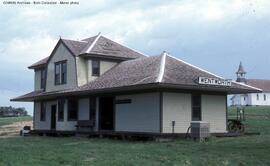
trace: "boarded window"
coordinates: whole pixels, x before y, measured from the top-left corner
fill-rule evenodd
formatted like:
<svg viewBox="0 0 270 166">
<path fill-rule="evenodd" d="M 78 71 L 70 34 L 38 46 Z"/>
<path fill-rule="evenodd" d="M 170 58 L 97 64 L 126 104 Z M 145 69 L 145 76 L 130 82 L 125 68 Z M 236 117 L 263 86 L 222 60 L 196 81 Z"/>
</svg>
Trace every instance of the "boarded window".
<svg viewBox="0 0 270 166">
<path fill-rule="evenodd" d="M 40 121 L 46 121 L 46 103 L 42 102 L 41 101 L 40 112 Z"/>
<path fill-rule="evenodd" d="M 41 82 L 40 87 L 41 89 L 45 89 L 46 77 L 46 69 L 42 69 L 41 72 Z"/>
<path fill-rule="evenodd" d="M 69 99 L 68 102 L 68 120 L 71 121 L 76 121 L 78 116 L 78 100 L 74 99 Z"/>
<path fill-rule="evenodd" d="M 66 61 L 63 61 L 55 63 L 55 85 L 66 84 L 67 82 L 67 63 Z"/>
<path fill-rule="evenodd" d="M 99 76 L 100 74 L 100 61 L 96 60 L 92 60 L 92 76 Z"/>
<path fill-rule="evenodd" d="M 195 121 L 201 121 L 201 95 L 199 94 L 193 94 L 192 97 L 192 120 Z"/>
<path fill-rule="evenodd" d="M 64 119 L 64 108 L 65 100 L 64 99 L 60 99 L 59 101 L 58 99 L 58 121 L 63 121 Z"/>
</svg>

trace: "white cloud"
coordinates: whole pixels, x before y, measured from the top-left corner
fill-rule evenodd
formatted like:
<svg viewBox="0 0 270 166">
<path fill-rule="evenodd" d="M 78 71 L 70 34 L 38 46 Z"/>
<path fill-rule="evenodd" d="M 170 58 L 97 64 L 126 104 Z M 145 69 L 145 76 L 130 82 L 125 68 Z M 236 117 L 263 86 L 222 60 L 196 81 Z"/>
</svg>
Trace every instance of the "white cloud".
<svg viewBox="0 0 270 166">
<path fill-rule="evenodd" d="M 53 48 L 56 43 L 56 39 L 47 34 L 38 34 L 38 35 L 27 38 L 14 38 L 7 43 L 5 45 L 1 53 L 1 60 L 5 61 L 6 63 L 1 65 L 1 69 L 2 68 L 6 65 L 12 64 L 25 65 L 30 65 L 35 62 L 47 56 L 49 56 Z"/>
</svg>

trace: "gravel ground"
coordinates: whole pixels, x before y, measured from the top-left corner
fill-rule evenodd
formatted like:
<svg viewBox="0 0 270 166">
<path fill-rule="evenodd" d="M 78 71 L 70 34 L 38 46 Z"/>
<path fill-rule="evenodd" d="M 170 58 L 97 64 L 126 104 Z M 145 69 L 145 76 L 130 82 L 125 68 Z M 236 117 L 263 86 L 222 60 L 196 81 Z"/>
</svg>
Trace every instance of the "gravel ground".
<svg viewBox="0 0 270 166">
<path fill-rule="evenodd" d="M 0 138 L 7 137 L 12 137 L 19 136 L 20 130 L 25 126 L 31 126 L 31 130 L 33 125 L 33 122 L 31 121 L 24 121 L 20 122 L 16 122 L 12 124 L 8 125 L 0 126 Z"/>
</svg>

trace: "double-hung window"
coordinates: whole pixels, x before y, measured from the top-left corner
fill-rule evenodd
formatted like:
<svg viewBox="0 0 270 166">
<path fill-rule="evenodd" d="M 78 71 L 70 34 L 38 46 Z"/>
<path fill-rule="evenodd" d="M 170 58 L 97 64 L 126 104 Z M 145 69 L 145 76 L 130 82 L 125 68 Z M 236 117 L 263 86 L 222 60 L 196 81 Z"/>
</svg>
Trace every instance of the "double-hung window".
<svg viewBox="0 0 270 166">
<path fill-rule="evenodd" d="M 64 108 L 65 100 L 63 99 L 59 99 L 58 102 L 58 121 L 63 121 L 64 119 Z"/>
<path fill-rule="evenodd" d="M 100 74 L 100 61 L 96 60 L 92 60 L 92 76 L 99 76 Z"/>
<path fill-rule="evenodd" d="M 76 121 L 78 117 L 78 100 L 74 99 L 69 99 L 68 102 L 68 121 Z"/>
<path fill-rule="evenodd" d="M 46 69 L 41 69 L 40 73 L 41 71 L 41 82 L 40 87 L 41 89 L 45 89 L 46 77 Z"/>
<path fill-rule="evenodd" d="M 201 95 L 199 94 L 193 94 L 192 97 L 192 121 L 200 121 L 202 120 L 201 115 Z"/>
<path fill-rule="evenodd" d="M 40 109 L 40 121 L 46 121 L 46 103 L 45 102 L 41 102 Z"/>
<path fill-rule="evenodd" d="M 56 62 L 55 65 L 55 85 L 57 85 L 66 84 L 67 82 L 67 61 L 63 61 L 59 62 Z"/>
</svg>

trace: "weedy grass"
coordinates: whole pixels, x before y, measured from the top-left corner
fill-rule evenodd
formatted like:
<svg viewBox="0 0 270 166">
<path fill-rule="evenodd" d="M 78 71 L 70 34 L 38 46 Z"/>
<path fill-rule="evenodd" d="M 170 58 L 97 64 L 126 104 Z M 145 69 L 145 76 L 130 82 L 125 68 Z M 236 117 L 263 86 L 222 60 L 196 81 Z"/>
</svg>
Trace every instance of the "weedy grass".
<svg viewBox="0 0 270 166">
<path fill-rule="evenodd" d="M 224 138 L 217 138 L 213 137 L 207 142 L 196 142 L 188 140 L 180 140 L 162 143 L 153 141 L 124 141 L 120 140 L 70 137 L 42 137 L 36 136 L 26 137 L 0 138 L 0 165 L 22 166 L 25 165 L 110 165 L 214 165 L 233 165 L 237 166 L 242 165 L 270 165 L 270 123 L 269 119 L 270 113 L 270 107 L 250 107 L 246 109 L 246 122 L 248 132 L 262 132 L 258 135 Z M 232 108 L 229 108 L 229 115 L 234 116 L 236 111 Z"/>
<path fill-rule="evenodd" d="M 8 125 L 16 122 L 27 121 L 31 121 L 32 119 L 32 117 L 30 116 L 24 116 L 20 117 L 0 117 L 0 126 Z"/>
</svg>

